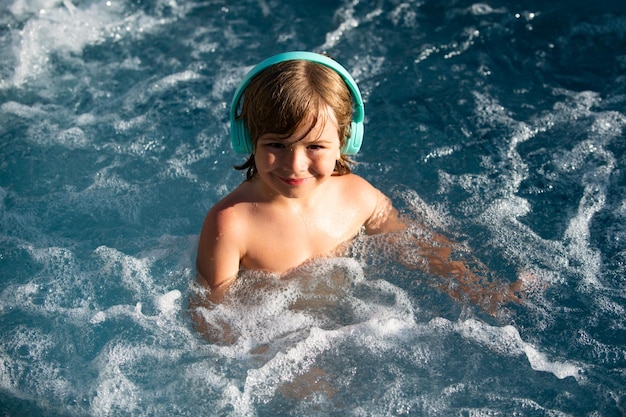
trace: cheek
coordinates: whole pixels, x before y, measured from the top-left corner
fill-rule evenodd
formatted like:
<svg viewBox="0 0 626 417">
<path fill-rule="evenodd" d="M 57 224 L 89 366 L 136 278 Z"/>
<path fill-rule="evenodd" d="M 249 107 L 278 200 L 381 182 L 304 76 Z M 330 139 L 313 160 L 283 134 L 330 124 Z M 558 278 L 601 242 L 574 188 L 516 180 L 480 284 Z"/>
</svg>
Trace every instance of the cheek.
<svg viewBox="0 0 626 417">
<path fill-rule="evenodd" d="M 315 159 L 315 166 L 319 167 L 320 170 L 329 171 L 333 172 L 336 164 L 337 158 L 335 158 L 334 151 L 333 153 L 329 153 L 321 157 Z"/>
<path fill-rule="evenodd" d="M 257 167 L 257 168 L 264 167 L 270 167 L 275 164 L 277 159 L 276 156 L 270 153 L 264 152 L 257 152 L 255 155 L 255 163 Z"/>
</svg>

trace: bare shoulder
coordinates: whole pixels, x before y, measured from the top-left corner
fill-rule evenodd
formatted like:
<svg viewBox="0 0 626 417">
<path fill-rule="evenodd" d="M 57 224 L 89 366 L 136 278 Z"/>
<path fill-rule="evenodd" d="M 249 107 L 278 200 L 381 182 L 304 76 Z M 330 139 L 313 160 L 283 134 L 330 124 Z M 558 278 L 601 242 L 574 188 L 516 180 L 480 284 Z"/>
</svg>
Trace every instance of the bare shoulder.
<svg viewBox="0 0 626 417">
<path fill-rule="evenodd" d="M 232 204 L 228 199 L 224 199 L 214 205 L 208 212 L 205 218 L 200 238 L 201 240 L 210 239 L 212 245 L 214 240 L 219 243 L 237 235 L 241 222 L 242 215 L 240 207 L 236 204 Z"/>
<path fill-rule="evenodd" d="M 392 201 L 383 193 L 362 177 L 354 174 L 349 174 L 344 176 L 343 188 L 345 195 L 367 212 L 368 216 L 364 225 L 368 234 L 372 234 L 404 230 L 407 226 L 399 219 L 397 210 L 393 206 Z"/>
<path fill-rule="evenodd" d="M 243 199 L 241 191 L 237 189 L 213 206 L 206 215 L 200 235 L 198 246 L 197 267 L 198 272 L 210 287 L 216 287 L 230 280 L 238 274 L 240 260 L 245 252 L 245 240 L 246 210 L 247 205 Z"/>
<path fill-rule="evenodd" d="M 357 198 L 362 203 L 368 201 L 374 205 L 380 193 L 381 192 L 370 183 L 359 175 L 353 174 L 345 174 L 347 175 L 338 176 L 337 178 L 341 184 L 341 192 L 345 195 L 351 198 Z"/>
<path fill-rule="evenodd" d="M 243 214 L 243 208 L 245 204 L 241 197 L 241 193 L 238 188 L 231 193 L 220 200 L 211 208 L 207 214 L 205 222 L 213 223 L 217 227 L 223 230 L 225 228 L 236 227 L 240 221 Z"/>
</svg>

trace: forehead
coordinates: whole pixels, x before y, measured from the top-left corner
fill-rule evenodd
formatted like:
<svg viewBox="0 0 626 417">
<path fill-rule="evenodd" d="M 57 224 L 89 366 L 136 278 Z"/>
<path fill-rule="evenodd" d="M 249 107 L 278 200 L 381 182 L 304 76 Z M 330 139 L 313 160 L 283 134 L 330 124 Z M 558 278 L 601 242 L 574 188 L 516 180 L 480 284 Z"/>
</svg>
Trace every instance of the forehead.
<svg viewBox="0 0 626 417">
<path fill-rule="evenodd" d="M 311 115 L 305 117 L 292 134 L 267 133 L 260 136 L 259 140 L 271 138 L 273 140 L 284 140 L 293 143 L 304 140 L 339 140 L 338 124 L 333 110 L 328 106 L 323 106 L 317 116 Z"/>
</svg>

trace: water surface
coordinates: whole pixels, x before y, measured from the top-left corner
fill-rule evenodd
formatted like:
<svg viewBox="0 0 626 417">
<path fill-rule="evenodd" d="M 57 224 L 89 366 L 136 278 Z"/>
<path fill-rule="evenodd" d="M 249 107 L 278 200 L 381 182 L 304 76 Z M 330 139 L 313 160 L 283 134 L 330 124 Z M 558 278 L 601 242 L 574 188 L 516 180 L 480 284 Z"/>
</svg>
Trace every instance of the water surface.
<svg viewBox="0 0 626 417">
<path fill-rule="evenodd" d="M 7 416 L 322 415 L 417 415 L 620 416 L 626 412 L 626 283 L 625 114 L 626 104 L 626 9 L 617 1 L 496 2 L 442 1 L 179 1 L 94 1 L 8 0 L 0 13 L 0 411 Z M 238 290 L 241 297 L 210 312 L 208 317 L 233 329 L 233 344 L 210 343 L 193 329 L 187 307 L 193 290 L 196 241 L 206 210 L 244 179 L 232 166 L 243 161 L 229 149 L 227 108 L 238 82 L 250 67 L 271 54 L 298 49 L 328 52 L 353 73 L 364 95 L 366 115 L 365 138 L 356 171 L 390 196 L 403 214 L 446 233 L 465 247 L 504 283 L 513 283 L 523 271 L 533 271 L 537 284 L 522 303 L 503 306 L 492 316 L 466 300 L 454 300 L 436 286 L 438 278 L 404 267 L 381 239 L 358 239 L 351 257 L 317 262 L 294 273 L 290 280 L 257 282 L 261 277 L 251 274 Z"/>
</svg>

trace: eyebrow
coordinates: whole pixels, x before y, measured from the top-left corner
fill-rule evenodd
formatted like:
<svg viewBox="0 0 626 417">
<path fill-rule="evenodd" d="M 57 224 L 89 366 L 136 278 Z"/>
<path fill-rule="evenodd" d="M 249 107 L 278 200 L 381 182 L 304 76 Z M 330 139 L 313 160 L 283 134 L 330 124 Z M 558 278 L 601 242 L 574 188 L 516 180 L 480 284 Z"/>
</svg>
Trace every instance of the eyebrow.
<svg viewBox="0 0 626 417">
<path fill-rule="evenodd" d="M 279 134 L 268 133 L 260 137 L 257 141 L 258 143 L 279 142 L 287 144 L 296 143 L 304 139 L 305 138 L 302 138 L 298 140 L 294 140 L 289 136 L 287 136 Z"/>
<path fill-rule="evenodd" d="M 283 135 L 266 134 L 265 137 L 259 138 L 257 142 L 262 143 L 276 142 L 276 141 L 290 145 L 305 141 L 306 136 L 295 140 L 289 137 L 281 136 Z M 306 143 L 315 144 L 328 144 L 333 143 L 333 140 L 328 139 L 321 137 L 313 138 L 306 141 Z"/>
<path fill-rule="evenodd" d="M 264 134 L 259 137 L 258 142 L 264 142 L 271 141 L 269 142 L 278 141 L 285 142 L 288 144 L 294 144 L 303 141 L 306 137 L 310 131 L 308 131 L 301 137 L 294 139 L 291 135 L 275 133 L 268 133 Z"/>
</svg>

